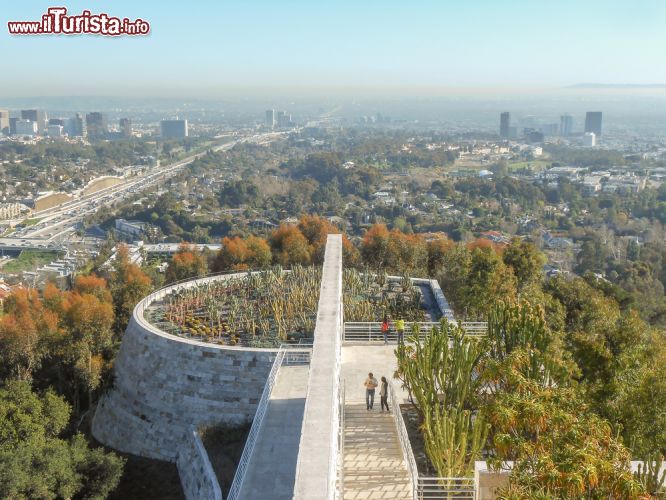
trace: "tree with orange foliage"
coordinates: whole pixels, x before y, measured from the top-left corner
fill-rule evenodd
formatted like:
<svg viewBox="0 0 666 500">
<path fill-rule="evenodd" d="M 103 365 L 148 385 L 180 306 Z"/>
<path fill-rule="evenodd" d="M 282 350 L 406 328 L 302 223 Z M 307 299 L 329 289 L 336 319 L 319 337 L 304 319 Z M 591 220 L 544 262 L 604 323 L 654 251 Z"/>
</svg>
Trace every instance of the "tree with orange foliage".
<svg viewBox="0 0 666 500">
<path fill-rule="evenodd" d="M 165 278 L 166 283 L 170 283 L 181 280 L 195 277 L 203 275 L 208 272 L 207 260 L 203 254 L 187 243 L 183 243 L 170 261 L 166 271 Z"/>
<path fill-rule="evenodd" d="M 366 265 L 374 269 L 384 269 L 386 265 L 389 241 L 389 231 L 385 224 L 375 224 L 364 235 L 361 246 L 361 254 Z"/>
<path fill-rule="evenodd" d="M 54 335 L 57 330 L 57 316 L 52 312 L 44 308 L 37 291 L 33 289 L 19 289 L 10 295 L 4 302 L 4 309 L 5 313 L 0 320 L 0 360 L 2 361 L 0 369 L 7 376 L 21 380 L 31 380 L 34 372 L 39 368 L 43 359 L 47 354 L 48 350 L 43 338 Z"/>
<path fill-rule="evenodd" d="M 307 265 L 311 263 L 310 247 L 306 238 L 297 227 L 285 225 L 281 225 L 277 230 L 273 231 L 270 238 L 270 243 L 275 261 L 285 267 L 290 267 L 293 265 Z"/>
<path fill-rule="evenodd" d="M 436 276 L 443 266 L 445 262 L 445 256 L 449 250 L 453 247 L 454 243 L 448 239 L 443 237 L 432 240 L 427 243 L 428 261 L 428 273 L 431 277 Z"/>
<path fill-rule="evenodd" d="M 314 215 L 306 215 L 301 218 L 297 227 L 306 239 L 310 247 L 310 252 L 313 264 L 322 264 L 324 259 L 326 242 L 328 234 L 341 234 L 342 232 L 339 228 L 324 218 Z M 350 241 L 345 234 L 342 234 L 343 252 L 343 258 L 346 266 L 353 266 L 358 265 L 359 257 L 358 251 Z"/>
<path fill-rule="evenodd" d="M 104 278 L 99 277 L 93 273 L 89 275 L 80 275 L 76 277 L 73 288 L 74 292 L 81 294 L 88 294 L 97 297 L 100 301 L 107 302 L 112 302 L 112 297 L 107 282 Z"/>
<path fill-rule="evenodd" d="M 217 272 L 229 270 L 260 269 L 264 268 L 270 265 L 272 259 L 270 247 L 266 241 L 262 238 L 254 236 L 250 236 L 244 239 L 237 236 L 233 238 L 225 237 L 222 241 L 222 247 L 218 253 L 213 264 L 213 270 Z"/>
<path fill-rule="evenodd" d="M 114 305 L 115 317 L 114 331 L 120 336 L 127 326 L 133 310 L 137 303 L 151 291 L 152 285 L 150 278 L 137 265 L 130 262 L 128 249 L 126 245 L 120 243 L 117 248 L 116 257 L 109 282 Z"/>
<path fill-rule="evenodd" d="M 69 296 L 64 316 L 61 321 L 64 335 L 61 339 L 61 343 L 59 351 L 62 357 L 62 366 L 66 379 L 70 381 L 68 388 L 73 391 L 72 397 L 75 413 L 79 414 L 80 392 L 87 393 L 89 408 L 92 404 L 92 392 L 100 386 L 104 369 L 108 367 L 104 356 L 113 344 L 113 328 L 114 316 L 112 303 L 101 300 L 95 295 L 86 293 L 81 294 L 74 290 Z"/>
<path fill-rule="evenodd" d="M 386 267 L 389 272 L 402 275 L 424 276 L 427 274 L 428 262 L 428 253 L 426 243 L 422 236 L 415 234 L 405 234 L 398 230 L 394 230 L 389 233 L 389 240 L 387 248 L 386 263 Z"/>
</svg>

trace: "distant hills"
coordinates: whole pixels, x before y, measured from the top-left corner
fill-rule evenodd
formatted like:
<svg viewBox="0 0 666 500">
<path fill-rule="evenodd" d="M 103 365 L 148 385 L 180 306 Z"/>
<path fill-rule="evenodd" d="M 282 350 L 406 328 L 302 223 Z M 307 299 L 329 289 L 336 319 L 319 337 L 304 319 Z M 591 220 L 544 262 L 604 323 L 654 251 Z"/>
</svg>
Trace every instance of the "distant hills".
<svg viewBox="0 0 666 500">
<path fill-rule="evenodd" d="M 612 89 L 666 89 L 666 83 L 652 84 L 614 84 L 592 83 L 580 83 L 566 87 L 569 88 Z"/>
</svg>

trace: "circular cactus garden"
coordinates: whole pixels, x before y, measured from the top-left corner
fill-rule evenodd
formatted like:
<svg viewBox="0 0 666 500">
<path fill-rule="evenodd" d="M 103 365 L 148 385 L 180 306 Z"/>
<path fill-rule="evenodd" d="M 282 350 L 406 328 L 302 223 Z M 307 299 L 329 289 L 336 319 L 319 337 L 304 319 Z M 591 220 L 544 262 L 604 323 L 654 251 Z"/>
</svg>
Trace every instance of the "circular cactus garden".
<svg viewBox="0 0 666 500">
<path fill-rule="evenodd" d="M 189 287 L 177 288 L 160 300 L 151 303 L 144 313 L 147 320 L 167 333 L 223 345 L 258 347 L 274 347 L 286 342 L 298 342 L 312 337 L 315 328 L 322 268 L 314 266 L 304 267 L 297 266 L 287 272 L 278 267 L 258 272 L 230 276 Z M 423 321 L 427 314 L 421 306 L 423 290 L 408 278 L 389 278 L 386 274 L 362 273 L 352 269 L 345 269 L 343 276 L 345 321 L 380 321 L 385 314 L 411 321 Z"/>
</svg>

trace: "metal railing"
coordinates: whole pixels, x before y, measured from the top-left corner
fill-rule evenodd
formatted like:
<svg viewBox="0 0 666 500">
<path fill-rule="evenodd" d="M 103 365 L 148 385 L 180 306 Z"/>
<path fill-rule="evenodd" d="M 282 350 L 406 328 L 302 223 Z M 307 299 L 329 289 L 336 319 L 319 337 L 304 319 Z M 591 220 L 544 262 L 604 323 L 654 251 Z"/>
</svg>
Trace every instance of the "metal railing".
<svg viewBox="0 0 666 500">
<path fill-rule="evenodd" d="M 424 477 L 418 476 L 417 487 L 415 498 L 418 500 L 437 500 L 441 499 L 454 500 L 474 500 L 476 495 L 475 482 L 474 477 Z"/>
<path fill-rule="evenodd" d="M 381 327 L 382 323 L 378 322 L 344 322 L 343 342 L 384 343 L 384 337 Z M 433 327 L 439 328 L 440 322 L 405 322 L 405 337 L 412 335 L 412 326 L 417 325 L 420 340 L 431 333 Z M 461 322 L 460 325 L 465 331 L 467 335 L 474 336 L 484 336 L 487 332 L 487 322 Z M 397 342 L 398 338 L 397 330 L 391 325 L 387 337 L 387 341 L 393 343 Z"/>
<path fill-rule="evenodd" d="M 340 499 L 344 499 L 344 455 L 345 437 L 344 433 L 345 419 L 345 413 L 344 409 L 345 403 L 345 391 L 344 380 L 341 380 L 338 389 L 338 418 L 339 422 L 338 435 L 338 447 L 337 466 L 338 474 L 337 478 L 338 484 L 336 490 L 336 498 Z"/>
<path fill-rule="evenodd" d="M 277 354 L 270 371 L 254 416 L 250 431 L 246 440 L 242 455 L 236 470 L 232 484 L 227 497 L 228 500 L 234 500 L 238 498 L 244 481 L 249 463 L 259 434 L 263 423 L 263 419 L 267 410 L 271 393 L 284 358 L 287 353 L 287 349 L 281 348 Z"/>
<path fill-rule="evenodd" d="M 416 498 L 418 477 L 419 477 L 417 465 L 413 453 L 412 448 L 402 414 L 399 400 L 396 396 L 396 392 L 392 382 L 388 384 L 389 402 L 393 410 L 392 412 L 398 436 L 406 466 L 408 471 L 412 487 L 413 497 Z"/>
<path fill-rule="evenodd" d="M 464 500 L 474 500 L 476 494 L 474 477 L 455 477 L 451 478 L 437 477 L 425 477 L 420 475 L 413 453 L 411 444 L 407 430 L 400 407 L 400 402 L 396 396 L 396 391 L 392 382 L 388 386 L 390 403 L 393 408 L 392 412 L 399 440 L 412 488 L 413 498 L 417 500 L 433 500 L 437 499 Z"/>
</svg>

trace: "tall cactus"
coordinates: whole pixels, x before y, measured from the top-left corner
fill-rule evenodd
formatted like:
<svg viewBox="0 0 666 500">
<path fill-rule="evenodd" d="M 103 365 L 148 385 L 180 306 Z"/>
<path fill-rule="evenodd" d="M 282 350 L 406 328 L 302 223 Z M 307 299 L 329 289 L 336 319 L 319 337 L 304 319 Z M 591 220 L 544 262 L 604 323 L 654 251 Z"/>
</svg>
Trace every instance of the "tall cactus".
<svg viewBox="0 0 666 500">
<path fill-rule="evenodd" d="M 666 469 L 662 472 L 663 457 L 658 453 L 653 455 L 649 455 L 643 463 L 638 465 L 638 470 L 634 474 L 635 479 L 641 483 L 649 494 L 659 498 L 666 498 Z"/>
<path fill-rule="evenodd" d="M 423 434 L 427 454 L 440 477 L 457 477 L 471 474 L 474 461 L 480 457 L 490 428 L 482 416 L 472 411 L 476 386 L 475 371 L 483 350 L 476 340 L 466 336 L 462 329 L 444 319 L 422 342 L 417 341 L 399 346 L 396 351 L 398 362 L 398 377 L 402 380 L 422 418 L 421 430 Z M 413 334 L 418 336 L 418 329 L 414 327 Z"/>
</svg>

